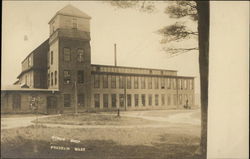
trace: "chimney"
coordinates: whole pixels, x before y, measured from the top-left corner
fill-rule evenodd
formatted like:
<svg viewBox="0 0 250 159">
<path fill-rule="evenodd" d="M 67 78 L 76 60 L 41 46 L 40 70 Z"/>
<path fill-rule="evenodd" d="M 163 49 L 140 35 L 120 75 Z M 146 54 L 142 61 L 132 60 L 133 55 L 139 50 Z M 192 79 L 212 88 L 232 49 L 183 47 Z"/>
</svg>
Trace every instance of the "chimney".
<svg viewBox="0 0 250 159">
<path fill-rule="evenodd" d="M 117 65 L 117 58 L 116 55 L 117 57 L 116 52 L 116 44 L 114 44 L 114 63 L 116 67 Z"/>
</svg>

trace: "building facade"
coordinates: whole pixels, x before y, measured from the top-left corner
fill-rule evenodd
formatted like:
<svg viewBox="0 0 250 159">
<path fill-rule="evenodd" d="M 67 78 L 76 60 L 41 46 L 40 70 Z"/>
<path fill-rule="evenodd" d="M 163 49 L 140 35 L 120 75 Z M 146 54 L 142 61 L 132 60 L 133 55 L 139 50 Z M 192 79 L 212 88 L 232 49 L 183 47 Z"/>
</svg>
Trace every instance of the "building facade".
<svg viewBox="0 0 250 159">
<path fill-rule="evenodd" d="M 26 57 L 22 63 L 22 71 L 18 77 L 15 88 L 7 89 L 2 89 L 1 93 L 2 95 L 2 112 L 28 112 L 31 110 L 25 105 L 29 105 L 29 100 L 22 99 L 35 94 L 39 97 L 43 104 L 40 104 L 40 111 L 46 113 L 54 113 L 79 112 L 90 110 L 117 110 L 118 108 L 122 110 L 145 109 L 158 109 L 183 108 L 184 105 L 194 106 L 194 77 L 178 76 L 176 70 L 166 70 L 128 67 L 99 65 L 95 65 L 91 64 L 90 30 L 90 21 L 91 17 L 71 5 L 66 6 L 55 14 L 55 16 L 49 21 L 50 31 L 50 37 Z"/>
</svg>

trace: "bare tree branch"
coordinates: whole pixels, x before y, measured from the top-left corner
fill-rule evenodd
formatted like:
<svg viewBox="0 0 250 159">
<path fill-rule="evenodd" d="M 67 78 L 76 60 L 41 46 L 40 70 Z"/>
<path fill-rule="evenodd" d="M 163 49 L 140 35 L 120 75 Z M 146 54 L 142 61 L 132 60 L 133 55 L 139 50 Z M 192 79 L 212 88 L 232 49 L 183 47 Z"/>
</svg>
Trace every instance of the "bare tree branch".
<svg viewBox="0 0 250 159">
<path fill-rule="evenodd" d="M 198 47 L 193 47 L 195 48 L 163 48 L 163 50 L 167 52 L 167 54 L 171 55 L 169 56 L 171 57 L 176 56 L 180 54 L 195 50 L 198 50 Z"/>
</svg>

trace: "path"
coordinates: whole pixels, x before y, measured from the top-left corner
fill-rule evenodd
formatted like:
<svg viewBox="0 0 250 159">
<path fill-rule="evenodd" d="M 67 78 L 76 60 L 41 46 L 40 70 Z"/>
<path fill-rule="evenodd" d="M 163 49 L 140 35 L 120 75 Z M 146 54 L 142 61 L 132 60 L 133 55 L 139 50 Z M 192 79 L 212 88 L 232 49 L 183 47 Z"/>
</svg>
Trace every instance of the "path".
<svg viewBox="0 0 250 159">
<path fill-rule="evenodd" d="M 8 129 L 12 128 L 25 127 L 35 124 L 31 122 L 34 120 L 36 120 L 36 116 L 32 116 L 30 117 L 13 117 L 1 118 L 1 129 Z M 38 119 L 43 118 L 54 116 L 59 116 L 57 115 L 42 115 L 44 116 L 39 116 Z"/>
<path fill-rule="evenodd" d="M 145 119 L 146 120 L 156 121 L 160 122 L 155 124 L 141 125 L 76 125 L 54 124 L 42 124 L 49 127 L 53 127 L 74 128 L 154 128 L 165 127 L 169 127 L 173 126 L 177 124 L 185 124 L 200 125 L 200 119 L 199 119 L 192 117 L 193 114 L 198 112 L 200 110 L 179 111 L 181 110 L 158 110 L 156 111 L 152 111 L 152 113 L 150 111 L 132 111 L 124 112 L 123 111 L 122 116 L 137 118 Z M 31 122 L 37 118 L 35 116 L 31 117 L 25 117 L 1 118 L 1 129 L 6 129 L 22 127 L 26 127 L 33 124 L 35 124 Z M 45 115 L 43 116 L 39 116 L 38 118 L 44 118 L 54 116 L 59 116 L 57 115 Z M 168 114 L 166 113 L 173 113 L 171 114 L 165 115 L 163 114 Z M 162 122 L 168 122 L 168 124 L 164 123 Z M 152 115 L 152 114 L 157 114 L 153 116 Z M 157 113 L 159 113 L 158 117 Z"/>
</svg>

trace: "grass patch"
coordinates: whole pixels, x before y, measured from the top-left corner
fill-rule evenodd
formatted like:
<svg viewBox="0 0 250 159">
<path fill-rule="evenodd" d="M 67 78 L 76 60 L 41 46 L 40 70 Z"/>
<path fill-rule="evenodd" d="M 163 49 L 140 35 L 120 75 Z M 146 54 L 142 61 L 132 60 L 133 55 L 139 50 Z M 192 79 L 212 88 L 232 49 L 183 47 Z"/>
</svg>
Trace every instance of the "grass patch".
<svg viewBox="0 0 250 159">
<path fill-rule="evenodd" d="M 74 125 L 136 125 L 155 124 L 156 122 L 143 119 L 128 117 L 121 116 L 119 117 L 113 114 L 109 114 L 93 113 L 83 113 L 81 114 L 76 115 L 72 114 L 64 114 L 60 116 L 51 117 L 39 119 L 38 122 L 41 123 L 57 124 Z"/>
</svg>

